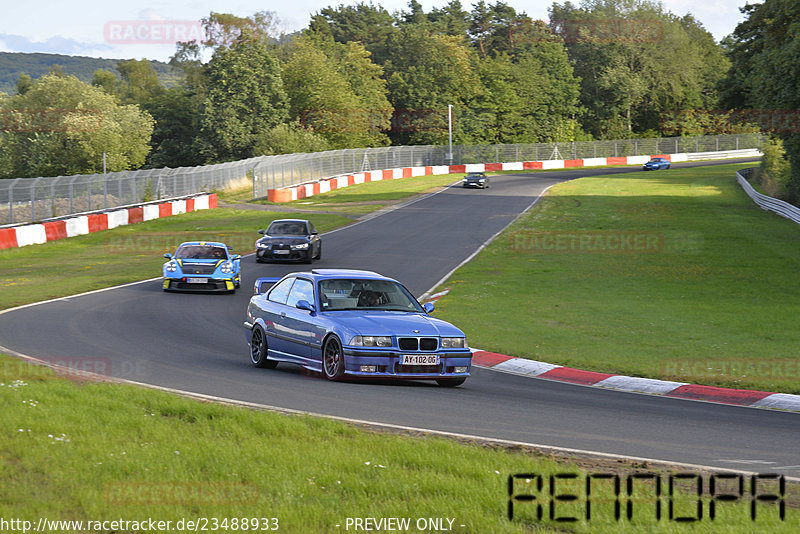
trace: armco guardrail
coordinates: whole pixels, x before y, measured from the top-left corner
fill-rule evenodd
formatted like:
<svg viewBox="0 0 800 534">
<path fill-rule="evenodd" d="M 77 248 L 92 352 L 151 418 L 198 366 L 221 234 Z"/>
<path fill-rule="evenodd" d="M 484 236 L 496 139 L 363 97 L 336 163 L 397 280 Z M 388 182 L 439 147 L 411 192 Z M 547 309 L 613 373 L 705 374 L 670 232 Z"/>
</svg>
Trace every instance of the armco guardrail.
<svg viewBox="0 0 800 534">
<path fill-rule="evenodd" d="M 759 134 L 730 135 L 552 143 L 473 145 L 454 146 L 452 157 L 448 155 L 448 146 L 407 146 L 337 150 L 316 153 L 266 156 L 213 165 L 172 169 L 168 168 L 55 177 L 0 179 L 0 225 L 24 223 L 99 209 L 111 209 L 121 206 L 218 190 L 240 184 L 252 184 L 254 198 L 266 197 L 269 190 L 342 175 L 405 167 L 475 164 L 493 162 L 583 159 L 734 150 L 761 147 L 763 136 Z"/>
<path fill-rule="evenodd" d="M 757 192 L 747 180 L 743 171 L 736 172 L 738 183 L 753 200 L 758 206 L 765 210 L 771 211 L 792 221 L 800 224 L 800 208 L 781 200 Z M 749 172 L 749 169 L 744 170 Z"/>
<path fill-rule="evenodd" d="M 0 228 L 0 249 L 14 248 L 68 238 L 122 226 L 205 209 L 217 208 L 217 194 L 206 194 L 155 202 L 108 211 L 89 212 L 36 224 L 27 224 Z"/>
<path fill-rule="evenodd" d="M 754 157 L 763 155 L 759 149 L 746 149 L 744 150 L 714 151 L 710 152 L 690 153 L 687 154 L 687 161 L 698 161 L 712 159 L 721 159 L 745 157 Z"/>
</svg>

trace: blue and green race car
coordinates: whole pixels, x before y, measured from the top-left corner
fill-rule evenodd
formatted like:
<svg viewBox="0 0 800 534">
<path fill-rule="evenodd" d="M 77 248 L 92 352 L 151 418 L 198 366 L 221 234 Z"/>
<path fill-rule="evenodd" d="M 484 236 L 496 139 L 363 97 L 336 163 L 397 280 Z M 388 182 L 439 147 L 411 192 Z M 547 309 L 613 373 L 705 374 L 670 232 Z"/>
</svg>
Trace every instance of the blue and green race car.
<svg viewBox="0 0 800 534">
<path fill-rule="evenodd" d="M 163 266 L 163 291 L 196 291 L 200 292 L 215 291 L 234 292 L 240 286 L 240 255 L 231 253 L 229 247 L 220 242 L 185 242 L 179 245 L 174 255 L 169 253 L 163 255 L 169 260 Z"/>
</svg>

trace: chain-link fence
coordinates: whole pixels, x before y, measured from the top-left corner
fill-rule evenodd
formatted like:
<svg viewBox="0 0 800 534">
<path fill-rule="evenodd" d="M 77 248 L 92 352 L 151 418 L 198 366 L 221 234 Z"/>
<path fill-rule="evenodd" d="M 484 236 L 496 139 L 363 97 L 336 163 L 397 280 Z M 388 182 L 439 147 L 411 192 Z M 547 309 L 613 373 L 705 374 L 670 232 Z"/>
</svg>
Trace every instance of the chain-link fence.
<svg viewBox="0 0 800 534">
<path fill-rule="evenodd" d="M 763 136 L 759 134 L 732 135 L 557 143 L 478 145 L 455 145 L 450 159 L 447 146 L 407 146 L 337 150 L 316 153 L 265 156 L 221 164 L 175 169 L 152 169 L 101 174 L 0 180 L 0 225 L 34 221 L 100 209 L 106 209 L 164 198 L 168 198 L 251 184 L 254 198 L 266 197 L 267 190 L 340 175 L 383 169 L 435 165 L 575 159 L 718 151 L 761 148 Z"/>
</svg>

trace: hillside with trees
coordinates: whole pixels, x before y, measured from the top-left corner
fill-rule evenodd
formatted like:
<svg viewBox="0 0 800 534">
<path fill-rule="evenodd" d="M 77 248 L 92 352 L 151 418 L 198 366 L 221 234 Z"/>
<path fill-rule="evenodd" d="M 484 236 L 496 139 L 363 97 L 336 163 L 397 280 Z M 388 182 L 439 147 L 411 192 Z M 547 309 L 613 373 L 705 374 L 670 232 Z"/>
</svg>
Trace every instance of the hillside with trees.
<svg viewBox="0 0 800 534">
<path fill-rule="evenodd" d="M 98 69 L 110 71 L 115 71 L 120 60 L 42 53 L 22 53 L 0 52 L 0 92 L 13 95 L 19 76 L 24 73 L 34 79 L 40 78 L 55 68 L 68 75 L 72 75 L 84 82 L 89 82 Z M 161 83 L 168 87 L 178 84 L 183 75 L 173 67 L 165 63 L 156 61 L 150 61 Z"/>
</svg>

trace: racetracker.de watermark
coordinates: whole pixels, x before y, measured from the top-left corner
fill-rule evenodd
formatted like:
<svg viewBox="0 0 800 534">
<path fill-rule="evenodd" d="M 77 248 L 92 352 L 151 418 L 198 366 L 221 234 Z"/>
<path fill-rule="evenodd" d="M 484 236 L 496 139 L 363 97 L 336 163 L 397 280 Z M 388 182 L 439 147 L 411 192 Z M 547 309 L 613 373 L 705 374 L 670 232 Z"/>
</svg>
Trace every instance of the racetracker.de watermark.
<svg viewBox="0 0 800 534">
<path fill-rule="evenodd" d="M 509 248 L 516 252 L 534 254 L 560 254 L 583 253 L 608 254 L 652 254 L 668 252 L 698 252 L 702 246 L 703 240 L 702 235 L 693 233 L 664 233 L 652 231 L 637 231 L 633 230 L 623 231 L 546 231 L 522 230 L 509 234 Z"/>
<path fill-rule="evenodd" d="M 701 127 L 704 131 L 725 133 L 739 130 L 748 127 L 763 133 L 769 132 L 779 134 L 800 133 L 800 109 L 740 109 L 734 110 L 712 109 L 710 110 L 677 110 L 662 112 L 660 116 L 660 128 L 666 134 L 680 134 L 685 126 Z"/>
<path fill-rule="evenodd" d="M 414 109 L 399 108 L 390 113 L 385 109 L 354 108 L 345 109 L 304 110 L 300 115 L 300 122 L 303 126 L 312 128 L 317 133 L 359 133 L 377 131 L 397 133 L 408 132 L 446 132 L 448 128 L 448 108 Z"/>
<path fill-rule="evenodd" d="M 661 234 L 649 232 L 627 232 L 605 231 L 581 232 L 556 232 L 520 231 L 512 233 L 509 237 L 511 249 L 518 252 L 537 253 L 657 253 L 664 250 L 664 239 Z"/>
<path fill-rule="evenodd" d="M 119 20 L 106 22 L 104 26 L 104 41 L 109 44 L 174 44 L 180 42 L 196 41 L 200 43 L 204 38 L 204 31 L 200 21 L 182 20 Z"/>
<path fill-rule="evenodd" d="M 696 380 L 719 379 L 736 380 L 740 381 L 744 379 L 765 379 L 777 382 L 792 382 L 797 383 L 800 379 L 800 362 L 796 359 L 749 359 L 739 358 L 731 359 L 716 358 L 712 359 L 672 359 L 661 361 L 661 374 L 668 377 L 685 378 Z"/>
<path fill-rule="evenodd" d="M 174 252 L 181 243 L 191 241 L 223 242 L 230 247 L 233 252 L 241 254 L 246 254 L 255 250 L 255 241 L 262 236 L 254 235 L 220 235 L 188 236 L 183 233 L 150 233 L 111 237 L 104 244 L 105 252 L 113 254 L 162 254 L 166 252 Z"/>
<path fill-rule="evenodd" d="M 77 356 L 39 357 L 41 364 L 32 363 L 24 360 L 11 359 L 0 364 L 0 370 L 3 374 L 17 377 L 21 379 L 29 379 L 48 378 L 54 374 L 58 376 L 78 381 L 93 380 L 101 380 L 111 377 L 140 380 L 148 375 L 148 364 L 143 361 L 121 361 L 114 363 L 109 357 Z"/>
</svg>

